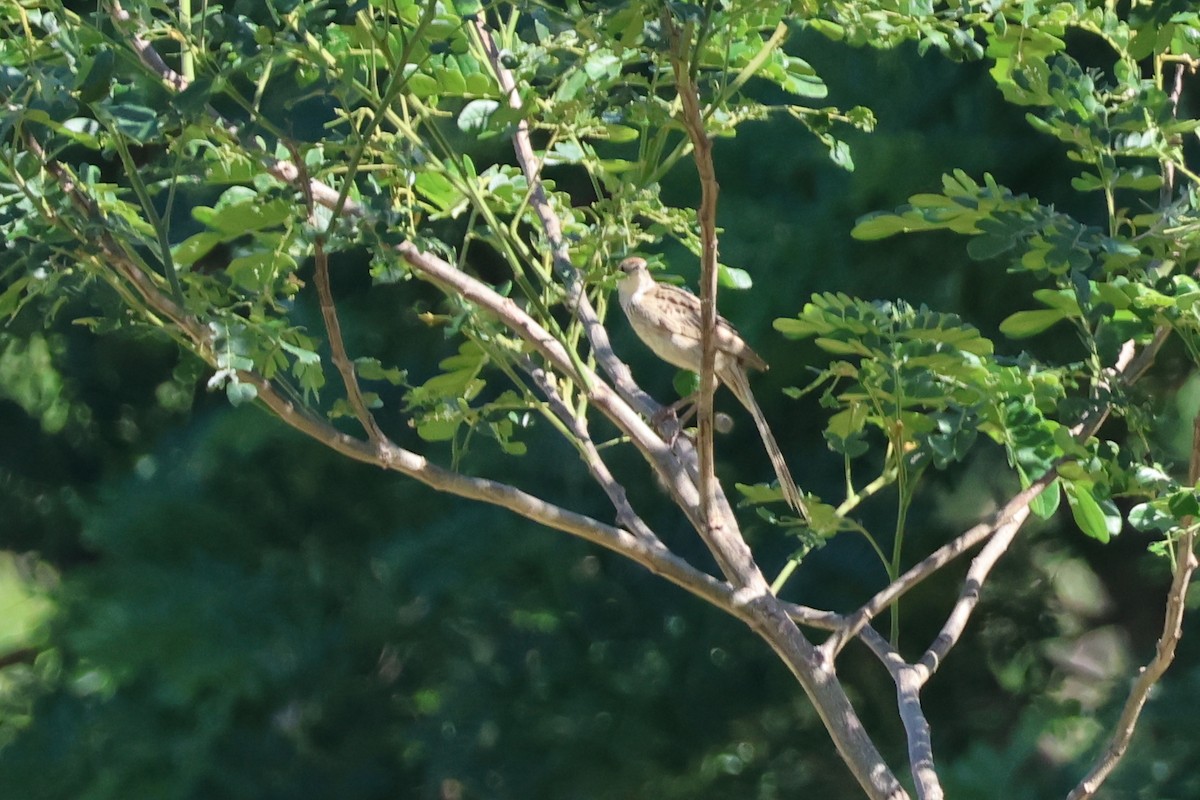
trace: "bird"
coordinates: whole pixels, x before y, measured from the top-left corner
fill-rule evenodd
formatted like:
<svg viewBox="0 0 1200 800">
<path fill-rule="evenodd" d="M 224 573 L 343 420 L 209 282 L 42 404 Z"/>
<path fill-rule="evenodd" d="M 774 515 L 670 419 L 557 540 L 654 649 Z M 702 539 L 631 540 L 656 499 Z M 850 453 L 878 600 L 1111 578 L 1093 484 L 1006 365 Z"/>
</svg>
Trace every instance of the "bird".
<svg viewBox="0 0 1200 800">
<path fill-rule="evenodd" d="M 699 298 L 683 288 L 660 283 L 651 276 L 645 258 L 631 256 L 620 262 L 619 269 L 623 274 L 618 285 L 619 302 L 635 333 L 658 357 L 675 367 L 696 372 L 701 371 L 702 347 L 701 305 Z M 727 387 L 752 416 L 778 479 L 786 502 L 803 518 L 808 519 L 808 512 L 802 496 L 791 476 L 779 447 L 749 385 L 748 370 L 765 371 L 769 365 L 745 341 L 729 321 L 718 315 L 714 330 L 716 380 Z"/>
</svg>

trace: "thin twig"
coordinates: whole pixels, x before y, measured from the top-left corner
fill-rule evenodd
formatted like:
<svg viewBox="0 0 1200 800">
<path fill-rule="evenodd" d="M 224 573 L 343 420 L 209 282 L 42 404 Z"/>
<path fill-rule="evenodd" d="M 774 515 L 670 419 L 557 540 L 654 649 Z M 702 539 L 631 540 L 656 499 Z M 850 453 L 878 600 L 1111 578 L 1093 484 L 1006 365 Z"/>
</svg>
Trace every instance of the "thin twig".
<svg viewBox="0 0 1200 800">
<path fill-rule="evenodd" d="M 1110 740 L 1088 773 L 1068 796 L 1068 800 L 1084 800 L 1092 798 L 1125 754 L 1142 711 L 1152 690 L 1173 662 L 1177 646 L 1182 636 L 1182 627 L 1187 589 L 1197 567 L 1197 559 L 1194 551 L 1196 538 L 1195 529 L 1190 528 L 1181 535 L 1176 547 L 1176 567 L 1171 586 L 1168 592 L 1162 632 L 1157 643 L 1154 657 L 1142 668 L 1132 686 Z"/>
<path fill-rule="evenodd" d="M 325 235 L 319 232 L 314 238 L 314 280 L 316 284 L 321 312 L 329 343 L 332 360 L 342 379 L 348 404 L 371 441 L 381 442 L 385 437 L 364 399 L 354 364 L 346 349 L 329 277 L 328 257 L 324 247 Z M 302 190 L 309 220 L 314 230 L 321 230 L 317 224 L 314 198 L 310 190 L 311 184 L 299 153 L 289 145 L 294 161 L 299 166 Z"/>
<path fill-rule="evenodd" d="M 937 670 L 948 653 L 958 642 L 980 598 L 983 585 L 992 569 L 1008 548 L 1030 513 L 1030 504 L 1026 502 L 1015 508 L 994 531 L 985 546 L 973 560 L 963 581 L 959 596 L 935 640 L 918 661 L 925 668 L 921 684 Z"/>
<path fill-rule="evenodd" d="M 327 333 L 331 354 L 331 359 L 340 373 L 350 407 L 371 441 L 380 442 L 386 438 L 364 399 L 355 367 L 346 350 L 329 278 L 328 258 L 323 245 L 323 237 L 318 236 L 314 241 L 314 278 L 317 288 L 322 316 Z"/>
</svg>

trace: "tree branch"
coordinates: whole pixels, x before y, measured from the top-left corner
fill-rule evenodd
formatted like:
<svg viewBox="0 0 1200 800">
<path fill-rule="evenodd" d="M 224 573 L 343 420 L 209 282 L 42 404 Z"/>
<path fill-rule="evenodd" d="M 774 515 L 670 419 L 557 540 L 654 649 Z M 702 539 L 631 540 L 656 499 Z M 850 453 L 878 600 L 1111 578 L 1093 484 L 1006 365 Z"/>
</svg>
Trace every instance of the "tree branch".
<svg viewBox="0 0 1200 800">
<path fill-rule="evenodd" d="M 354 364 L 347 352 L 334 300 L 329 276 L 328 257 L 324 247 L 325 236 L 319 232 L 314 238 L 314 280 L 316 284 L 321 312 L 330 347 L 332 361 L 340 374 L 346 393 L 347 402 L 370 440 L 374 442 L 382 442 L 385 437 L 364 399 Z M 310 222 L 317 231 L 314 200 L 311 190 L 312 182 L 309 178 L 299 153 L 289 147 L 299 168 L 300 182 Z"/>
<path fill-rule="evenodd" d="M 541 176 L 541 166 L 531 142 L 528 122 L 523 116 L 518 122 L 512 138 L 515 154 L 530 187 L 530 204 L 539 218 L 550 246 L 555 269 L 562 277 L 569 309 L 580 320 L 599 365 L 612 380 L 615 388 L 643 415 L 652 416 L 662 407 L 636 384 L 628 367 L 616 356 L 605 328 L 584 289 L 582 278 L 570 259 L 568 246 L 562 233 L 561 224 L 546 194 Z M 512 73 L 502 64 L 501 55 L 481 10 L 472 20 L 471 24 L 501 89 L 506 96 L 510 107 L 517 110 L 523 110 L 523 103 Z"/>
<path fill-rule="evenodd" d="M 874 596 L 855 612 L 846 618 L 846 623 L 820 646 L 832 658 L 836 658 L 847 642 L 876 616 L 919 583 L 952 561 L 1004 528 L 1019 515 L 1023 522 L 1029 503 L 1057 478 L 1052 472 L 1043 476 L 1009 500 L 1007 504 L 993 514 L 991 520 L 975 525 L 919 562 Z"/>
<path fill-rule="evenodd" d="M 1156 646 L 1154 657 L 1139 671 L 1108 743 L 1088 773 L 1068 796 L 1068 800 L 1085 800 L 1093 797 L 1124 755 L 1131 740 L 1141 713 L 1149 697 L 1151 691 L 1173 662 L 1177 646 L 1182 636 L 1182 627 L 1187 589 L 1197 567 L 1197 559 L 1194 551 L 1196 536 L 1194 528 L 1189 528 L 1180 538 L 1176 547 L 1176 565 L 1171 586 L 1168 592 L 1162 632 Z"/>
<path fill-rule="evenodd" d="M 1196 519 L 1185 517 L 1183 531 L 1176 544 L 1172 584 L 1168 590 L 1162 631 L 1156 645 L 1155 654 L 1149 663 L 1139 670 L 1108 743 L 1086 775 L 1068 796 L 1068 800 L 1085 800 L 1094 796 L 1125 754 L 1143 709 L 1153 688 L 1167 671 L 1174 659 L 1177 646 L 1182 636 L 1182 624 L 1185 611 L 1187 590 L 1198 564 L 1195 553 L 1196 533 Z M 1193 442 L 1189 461 L 1188 482 L 1194 487 L 1200 478 L 1200 413 L 1193 419 Z"/>
<path fill-rule="evenodd" d="M 682 104 L 681 121 L 693 145 L 693 155 L 701 187 L 701 202 L 697 212 L 701 241 L 700 314 L 701 340 L 700 383 L 696 404 L 696 413 L 698 429 L 699 477 L 698 485 L 701 501 L 701 516 L 712 526 L 720 523 L 712 515 L 713 502 L 712 487 L 715 482 L 713 399 L 716 386 L 714 329 L 716 324 L 717 264 L 718 242 L 716 230 L 716 214 L 719 189 L 712 158 L 712 143 L 707 133 L 699 106 L 699 90 L 692 76 L 691 66 L 686 57 L 690 42 L 684 42 L 671 16 L 671 8 L 664 6 L 662 19 L 670 40 L 669 56 L 675 78 L 676 92 Z"/>
<path fill-rule="evenodd" d="M 612 475 L 590 435 L 585 416 L 573 412 L 555 386 L 550 374 L 526 357 L 519 361 L 520 368 L 528 374 L 545 398 L 551 410 L 566 427 L 574 437 L 582 458 L 590 473 L 608 497 L 613 506 L 620 524 L 640 537 L 651 542 L 659 542 L 658 537 L 641 518 L 629 503 L 625 489 Z"/>
</svg>

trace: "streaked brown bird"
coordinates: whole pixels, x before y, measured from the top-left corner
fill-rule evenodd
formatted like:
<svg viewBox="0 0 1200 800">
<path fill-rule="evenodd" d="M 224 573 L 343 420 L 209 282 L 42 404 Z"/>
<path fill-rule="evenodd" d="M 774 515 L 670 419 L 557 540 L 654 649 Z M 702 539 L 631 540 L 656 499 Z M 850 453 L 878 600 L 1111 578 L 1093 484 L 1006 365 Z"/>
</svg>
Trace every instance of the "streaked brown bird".
<svg viewBox="0 0 1200 800">
<path fill-rule="evenodd" d="M 637 335 L 656 355 L 673 366 L 699 373 L 701 368 L 702 352 L 700 299 L 684 289 L 658 282 L 651 276 L 644 258 L 628 257 L 618 265 L 624 275 L 619 284 L 619 302 Z M 785 500 L 798 513 L 807 520 L 808 514 L 802 496 L 791 476 L 779 447 L 749 385 L 747 369 L 766 370 L 769 366 L 741 337 L 731 323 L 718 315 L 714 333 L 716 379 L 731 390 L 753 418 L 778 478 Z"/>
</svg>

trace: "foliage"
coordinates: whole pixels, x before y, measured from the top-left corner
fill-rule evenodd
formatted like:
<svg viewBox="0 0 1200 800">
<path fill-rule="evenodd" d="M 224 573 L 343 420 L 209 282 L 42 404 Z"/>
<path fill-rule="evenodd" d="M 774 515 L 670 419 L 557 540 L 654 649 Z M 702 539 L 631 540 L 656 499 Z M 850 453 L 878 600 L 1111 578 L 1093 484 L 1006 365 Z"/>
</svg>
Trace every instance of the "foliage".
<svg viewBox="0 0 1200 800">
<path fill-rule="evenodd" d="M 559 433 L 602 483 L 592 452 L 629 451 L 630 431 L 594 444 L 581 431 L 605 409 L 594 389 L 605 356 L 583 307 L 605 319 L 619 258 L 636 251 L 710 252 L 704 217 L 677 182 L 689 156 L 708 180 L 688 113 L 693 89 L 704 134 L 727 153 L 759 125 L 805 140 L 839 170 L 862 169 L 850 140 L 869 149 L 877 115 L 862 105 L 826 105 L 831 86 L 798 47 L 902 47 L 985 65 L 999 95 L 1075 164 L 1069 184 L 1047 187 L 1053 203 L 1007 188 L 990 172 L 948 168 L 939 191 L 913 193 L 904 206 L 861 216 L 851 234 L 862 243 L 918 232 L 967 236 L 966 255 L 1034 288 L 992 335 L 955 312 L 828 291 L 791 304 L 773 324 L 802 358 L 809 339 L 825 360 L 786 394 L 821 406 L 824 442 L 841 464 L 844 482 L 818 481 L 808 520 L 774 516 L 775 488 L 739 483 L 742 493 L 790 549 L 771 589 L 789 593 L 800 562 L 847 530 L 863 534 L 893 582 L 928 553 L 912 522 L 932 475 L 965 471 L 994 443 L 1023 488 L 1047 487 L 1027 504 L 1040 519 L 1053 519 L 1063 497 L 1086 546 L 1111 543 L 1129 525 L 1153 537 L 1151 548 L 1181 564 L 1198 507 L 1195 479 L 1160 443 L 1162 397 L 1135 386 L 1166 341 L 1179 342 L 1187 370 L 1200 361 L 1200 200 L 1190 158 L 1198 124 L 1175 82 L 1200 60 L 1200 15 L 1182 3 L 849 1 L 554 4 L 359 2 L 102 3 L 102 11 L 0 0 L 0 315 L 30 329 L 0 340 L 0 394 L 52 435 L 90 430 L 63 374 L 64 322 L 126 342 L 167 338 L 192 355 L 153 390 L 160 410 L 186 410 L 197 378 L 238 406 L 255 403 L 345 455 L 394 468 L 399 447 L 458 476 L 480 474 L 574 508 L 582 487 L 563 488 L 526 461 L 578 466 L 550 441 Z M 425 657 L 446 644 L 436 628 L 410 631 L 408 612 L 434 596 L 453 606 L 464 579 L 474 614 L 498 585 L 519 584 L 521 567 L 436 555 L 468 574 L 411 575 L 412 546 L 368 533 L 386 512 L 350 514 L 348 542 L 296 534 L 300 511 L 256 508 L 254 493 L 210 464 L 201 470 L 218 500 L 191 513 L 179 499 L 198 490 L 185 465 L 163 471 L 157 499 L 90 499 L 73 510 L 93 566 L 67 578 L 49 635 L 56 652 L 14 706 L 26 731 L 7 748 L 0 783 L 32 786 L 47 744 L 61 737 L 74 760 L 43 796 L 393 795 L 397 783 L 421 784 L 422 796 L 568 794 L 619 796 L 618 789 L 572 787 L 570 758 L 552 753 L 558 738 L 621 764 L 636 750 L 605 749 L 615 725 L 640 744 L 655 733 L 602 714 L 560 725 L 549 705 L 566 673 L 543 669 L 541 654 L 563 630 L 587 639 L 592 627 L 561 612 L 586 582 L 552 574 L 550 596 L 484 619 L 511 634 L 456 630 L 469 656 Z M 714 790 L 756 761 L 755 745 L 731 745 L 715 732 L 693 740 L 694 752 L 647 748 L 672 765 L 630 769 L 625 793 L 650 784 L 667 796 Z M 626 656 L 632 676 L 617 673 L 598 640 L 591 675 L 629 706 L 650 702 L 668 714 L 689 715 L 667 688 L 701 638 Z M 823 784 L 822 768 L 786 749 L 781 718 L 746 712 L 738 736 L 771 753 L 759 796 Z M 1099 745 L 1104 730 L 1040 708 L 1016 722 L 1006 770 L 1058 724 Z M 301 454 L 274 455 L 288 485 L 272 502 L 337 497 Z M 404 254 L 403 245 L 439 256 L 501 299 L 446 287 Z M 470 695 L 473 680 L 501 689 L 523 680 L 538 703 L 496 716 Z M 542 783 L 485 756 L 502 731 L 514 754 L 550 751 Z M 278 783 L 216 769 L 249 743 Z M 722 289 L 763 291 L 756 263 L 718 265 Z M 459 534 L 411 511 L 387 524 L 437 530 L 419 541 Z M 138 744 L 105 783 L 89 767 L 121 752 L 126 739 Z M 264 459 L 252 428 L 214 435 Z M 535 325 L 566 351 L 564 364 L 529 333 Z M 178 747 L 178 771 L 158 761 L 158 739 Z M 473 745 L 456 738 L 455 721 L 471 720 Z M 891 605 L 891 645 L 907 620 Z M 871 504 L 874 497 L 895 497 L 888 514 Z M 157 538 L 176 519 L 178 540 Z M 976 747 L 963 765 L 991 757 Z M 591 615 L 613 599 L 592 597 Z M 132 466 L 154 476 L 154 460 Z"/>
</svg>

